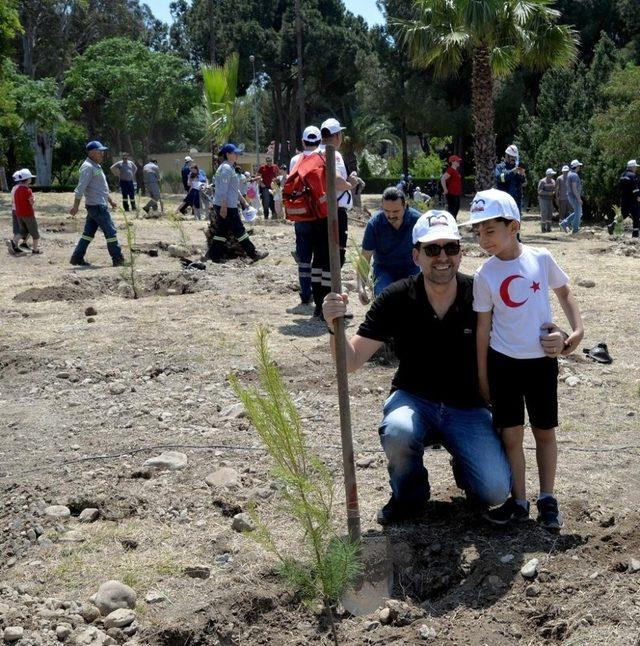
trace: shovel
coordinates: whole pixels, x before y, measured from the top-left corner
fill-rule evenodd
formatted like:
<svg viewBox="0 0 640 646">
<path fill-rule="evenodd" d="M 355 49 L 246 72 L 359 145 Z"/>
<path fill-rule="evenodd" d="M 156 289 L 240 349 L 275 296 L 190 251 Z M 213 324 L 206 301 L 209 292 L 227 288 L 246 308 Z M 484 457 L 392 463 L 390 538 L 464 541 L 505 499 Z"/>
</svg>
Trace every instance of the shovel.
<svg viewBox="0 0 640 646">
<path fill-rule="evenodd" d="M 346 360 L 346 342 L 344 318 L 336 318 L 334 322 L 336 369 L 337 380 L 344 479 L 345 483 L 348 534 L 351 541 L 359 545 L 359 558 L 361 565 L 361 573 L 353 587 L 344 594 L 341 601 L 346 610 L 355 616 L 369 614 L 381 605 L 390 595 L 392 580 L 391 561 L 387 558 L 388 548 L 387 537 L 383 535 L 368 535 L 363 538 L 361 534 L 360 517 L 355 469 Z M 337 209 L 335 150 L 333 145 L 326 145 L 326 170 L 327 184 L 329 251 L 332 292 L 342 294 L 341 277 L 339 231 Z"/>
</svg>

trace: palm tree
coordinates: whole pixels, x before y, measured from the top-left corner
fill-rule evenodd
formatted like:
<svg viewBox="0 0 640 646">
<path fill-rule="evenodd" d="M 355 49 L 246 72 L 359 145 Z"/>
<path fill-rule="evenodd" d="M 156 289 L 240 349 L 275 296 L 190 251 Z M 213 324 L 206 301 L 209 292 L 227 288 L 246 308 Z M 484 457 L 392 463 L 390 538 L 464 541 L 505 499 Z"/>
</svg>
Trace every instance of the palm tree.
<svg viewBox="0 0 640 646">
<path fill-rule="evenodd" d="M 207 122 L 207 133 L 211 139 L 212 159 L 212 165 L 214 172 L 216 167 L 216 155 L 218 143 L 226 141 L 230 138 L 234 130 L 236 111 L 236 95 L 237 91 L 239 58 L 236 52 L 227 59 L 223 65 L 203 65 L 201 69 L 203 80 L 203 98 Z"/>
<path fill-rule="evenodd" d="M 474 123 L 474 155 L 476 170 L 476 190 L 482 190 L 493 186 L 493 170 L 495 162 L 495 143 L 493 93 L 494 78 L 511 74 L 519 65 L 538 71 L 551 66 L 567 66 L 575 62 L 578 40 L 576 32 L 566 25 L 558 24 L 560 13 L 551 8 L 552 0 L 416 0 L 414 4 L 415 16 L 412 20 L 391 19 L 391 23 L 397 30 L 401 41 L 408 49 L 413 64 L 419 67 L 433 67 L 436 77 L 455 75 L 469 56 L 472 62 L 472 112 Z"/>
</svg>

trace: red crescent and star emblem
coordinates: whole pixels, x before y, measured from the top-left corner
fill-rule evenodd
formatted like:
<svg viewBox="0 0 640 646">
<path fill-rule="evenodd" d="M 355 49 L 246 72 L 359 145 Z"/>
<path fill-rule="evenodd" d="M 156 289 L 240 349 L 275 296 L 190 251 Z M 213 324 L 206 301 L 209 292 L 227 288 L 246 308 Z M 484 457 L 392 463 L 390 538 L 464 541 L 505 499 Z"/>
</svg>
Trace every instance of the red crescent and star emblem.
<svg viewBox="0 0 640 646">
<path fill-rule="evenodd" d="M 500 296 L 506 306 L 513 308 L 519 307 L 525 304 L 528 300 L 528 297 L 521 301 L 516 301 L 512 299 L 509 293 L 509 288 L 512 282 L 517 279 L 525 279 L 524 276 L 513 274 L 504 279 L 501 284 L 499 290 Z M 539 282 L 532 281 L 530 287 L 533 291 L 534 294 L 541 289 Z"/>
</svg>

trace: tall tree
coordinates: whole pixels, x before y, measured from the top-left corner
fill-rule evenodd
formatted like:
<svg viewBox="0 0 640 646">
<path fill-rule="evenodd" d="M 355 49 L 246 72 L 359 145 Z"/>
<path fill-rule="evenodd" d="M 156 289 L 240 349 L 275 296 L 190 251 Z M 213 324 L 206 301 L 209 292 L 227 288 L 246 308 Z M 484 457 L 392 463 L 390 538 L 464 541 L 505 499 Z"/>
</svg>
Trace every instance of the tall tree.
<svg viewBox="0 0 640 646">
<path fill-rule="evenodd" d="M 89 47 L 84 54 L 76 58 L 65 79 L 65 102 L 70 115 L 81 120 L 86 126 L 90 137 L 104 137 L 119 151 L 126 149 L 140 157 L 148 154 L 162 140 L 174 133 L 178 120 L 198 103 L 198 93 L 190 67 L 183 61 L 172 55 L 151 50 L 142 44 L 122 38 L 106 39 Z"/>
<path fill-rule="evenodd" d="M 552 65 L 567 66 L 576 58 L 577 37 L 574 31 L 565 25 L 558 24 L 560 13 L 550 8 L 548 0 L 416 0 L 414 17 L 409 20 L 397 19 L 393 21 L 416 66 L 433 67 L 436 76 L 455 75 L 470 57 L 472 66 L 471 83 L 472 115 L 474 123 L 474 154 L 476 170 L 476 189 L 481 190 L 493 186 L 493 170 L 495 162 L 495 132 L 493 98 L 494 81 L 496 77 L 508 75 L 521 65 L 534 69 L 543 69 Z"/>
</svg>

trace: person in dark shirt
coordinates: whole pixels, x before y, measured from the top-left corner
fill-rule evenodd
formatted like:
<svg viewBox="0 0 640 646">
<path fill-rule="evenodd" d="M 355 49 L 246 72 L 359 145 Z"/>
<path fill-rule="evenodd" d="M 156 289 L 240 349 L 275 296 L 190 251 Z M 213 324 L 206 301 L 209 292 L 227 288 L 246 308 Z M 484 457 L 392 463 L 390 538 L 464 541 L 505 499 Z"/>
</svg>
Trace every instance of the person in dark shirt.
<svg viewBox="0 0 640 646">
<path fill-rule="evenodd" d="M 619 185 L 622 220 L 629 216 L 632 220 L 632 237 L 637 239 L 640 235 L 640 179 L 637 174 L 638 164 L 635 159 L 628 161 L 626 169 L 619 178 Z M 609 234 L 613 234 L 615 229 L 615 218 L 613 218 L 608 225 L 608 230 Z"/>
<path fill-rule="evenodd" d="M 476 315 L 473 310 L 473 278 L 458 272 L 461 259 L 460 235 L 454 218 L 448 212 L 431 210 L 422 215 L 413 229 L 413 260 L 422 272 L 392 284 L 375 300 L 356 335 L 347 341 L 347 370 L 352 372 L 362 367 L 383 343 L 392 341 L 400 364 L 393 378 L 391 394 L 385 402 L 379 432 L 383 449 L 387 457 L 392 493 L 390 500 L 378 513 L 378 522 L 383 525 L 421 516 L 430 495 L 428 475 L 423 463 L 424 446 L 442 444 L 451 454 L 456 481 L 472 501 L 483 507 L 501 504 L 509 495 L 511 480 L 510 469 L 499 437 L 492 424 L 491 415 L 479 391 L 476 357 Z M 333 321 L 346 313 L 347 294 L 330 293 L 324 300 L 323 311 L 329 332 L 333 335 Z M 544 351 L 550 355 L 562 349 L 564 333 L 550 323 L 541 339 Z M 331 335 L 331 350 L 335 351 L 334 339 Z"/>
</svg>

